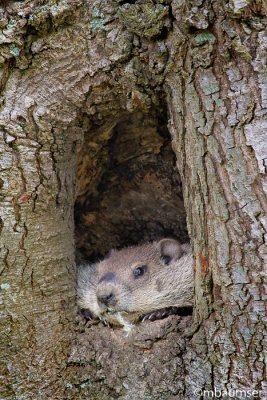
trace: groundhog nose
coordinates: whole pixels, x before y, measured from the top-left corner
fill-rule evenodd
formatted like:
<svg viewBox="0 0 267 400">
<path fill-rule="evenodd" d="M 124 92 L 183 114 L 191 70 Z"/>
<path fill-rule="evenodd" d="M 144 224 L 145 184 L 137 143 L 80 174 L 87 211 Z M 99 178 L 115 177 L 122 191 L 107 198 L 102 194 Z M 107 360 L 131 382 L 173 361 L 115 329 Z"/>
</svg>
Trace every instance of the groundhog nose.
<svg viewBox="0 0 267 400">
<path fill-rule="evenodd" d="M 114 305 L 115 305 L 116 301 L 115 299 L 115 295 L 111 292 L 109 293 L 101 294 L 97 295 L 98 301 L 103 304 L 107 306 Z"/>
</svg>

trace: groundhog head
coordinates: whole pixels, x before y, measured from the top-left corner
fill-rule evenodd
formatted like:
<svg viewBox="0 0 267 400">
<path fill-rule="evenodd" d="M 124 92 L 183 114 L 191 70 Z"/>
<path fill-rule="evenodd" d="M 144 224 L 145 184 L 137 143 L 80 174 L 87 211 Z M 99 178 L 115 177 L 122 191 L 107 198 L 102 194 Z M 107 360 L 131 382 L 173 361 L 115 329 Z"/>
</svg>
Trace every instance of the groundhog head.
<svg viewBox="0 0 267 400">
<path fill-rule="evenodd" d="M 163 308 L 175 306 L 180 307 L 192 306 L 193 290 L 192 258 L 189 244 L 181 244 L 177 241 L 172 239 L 163 239 L 157 242 L 153 242 L 134 247 L 128 247 L 121 250 L 112 250 L 106 258 L 93 266 L 82 267 L 78 279 L 78 294 L 80 308 L 88 309 L 96 316 L 111 322 L 116 322 L 118 313 L 126 317 L 131 321 L 135 321 L 141 316 Z"/>
</svg>

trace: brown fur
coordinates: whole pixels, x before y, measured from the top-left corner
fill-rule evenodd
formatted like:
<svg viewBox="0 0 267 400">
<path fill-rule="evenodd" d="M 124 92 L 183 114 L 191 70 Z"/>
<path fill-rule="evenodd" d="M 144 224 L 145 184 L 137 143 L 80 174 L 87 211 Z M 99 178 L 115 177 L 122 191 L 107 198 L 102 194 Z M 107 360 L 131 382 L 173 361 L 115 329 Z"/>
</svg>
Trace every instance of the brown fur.
<svg viewBox="0 0 267 400">
<path fill-rule="evenodd" d="M 123 325 L 127 328 L 127 324 L 136 322 L 141 316 L 166 307 L 182 307 L 193 306 L 193 278 L 191 249 L 189 244 L 182 244 L 172 239 L 162 239 L 161 241 L 148 243 L 138 246 L 125 248 L 121 250 L 112 250 L 104 260 L 94 265 L 81 266 L 78 278 L 78 303 L 81 308 L 88 309 L 97 317 L 113 324 Z M 136 268 L 144 270 L 142 276 L 133 275 Z M 107 296 L 112 297 L 106 305 L 102 300 Z"/>
</svg>

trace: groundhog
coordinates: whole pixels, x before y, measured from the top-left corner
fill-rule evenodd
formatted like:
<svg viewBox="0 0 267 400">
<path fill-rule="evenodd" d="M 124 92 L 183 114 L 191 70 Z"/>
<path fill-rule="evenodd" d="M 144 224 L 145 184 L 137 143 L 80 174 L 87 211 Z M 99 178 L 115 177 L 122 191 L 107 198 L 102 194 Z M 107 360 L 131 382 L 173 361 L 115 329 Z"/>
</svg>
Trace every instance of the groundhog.
<svg viewBox="0 0 267 400">
<path fill-rule="evenodd" d="M 193 278 L 191 249 L 189 244 L 182 244 L 173 239 L 166 238 L 159 241 L 150 242 L 138 246 L 125 248 L 121 250 L 112 250 L 104 260 L 92 265 L 81 265 L 78 274 L 78 303 L 81 309 L 90 311 L 91 315 L 113 325 L 121 325 L 128 332 L 134 324 L 143 319 L 154 319 L 158 317 L 165 316 L 180 307 L 193 307 Z"/>
</svg>

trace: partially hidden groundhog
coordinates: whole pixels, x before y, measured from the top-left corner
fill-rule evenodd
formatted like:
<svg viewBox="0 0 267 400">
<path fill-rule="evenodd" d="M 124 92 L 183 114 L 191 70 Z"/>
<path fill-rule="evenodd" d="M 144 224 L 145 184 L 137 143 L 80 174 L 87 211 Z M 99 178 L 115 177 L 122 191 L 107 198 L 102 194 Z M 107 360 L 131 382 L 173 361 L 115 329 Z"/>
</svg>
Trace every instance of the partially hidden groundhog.
<svg viewBox="0 0 267 400">
<path fill-rule="evenodd" d="M 88 310 L 93 316 L 113 325 L 122 325 L 126 331 L 130 330 L 135 323 L 143 319 L 165 316 L 173 310 L 182 307 L 193 307 L 193 278 L 191 249 L 189 244 L 182 244 L 175 240 L 168 238 L 133 247 L 128 247 L 121 250 L 112 250 L 104 260 L 92 265 L 81 265 L 78 274 L 78 303 L 81 309 Z"/>
</svg>

